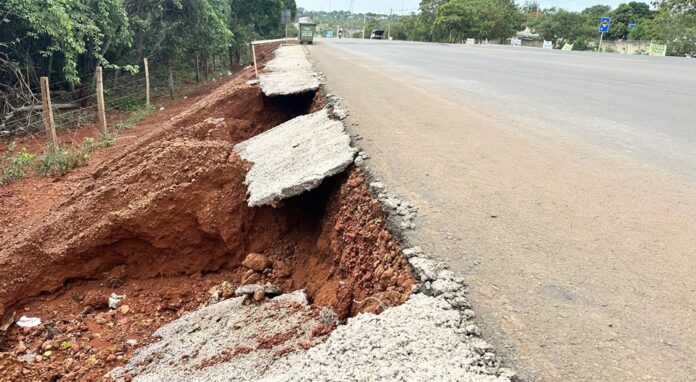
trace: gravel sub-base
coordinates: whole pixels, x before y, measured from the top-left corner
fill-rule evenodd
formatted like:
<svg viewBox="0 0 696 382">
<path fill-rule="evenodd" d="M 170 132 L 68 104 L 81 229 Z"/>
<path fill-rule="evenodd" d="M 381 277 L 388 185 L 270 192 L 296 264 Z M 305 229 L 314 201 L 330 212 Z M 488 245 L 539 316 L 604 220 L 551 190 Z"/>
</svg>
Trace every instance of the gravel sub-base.
<svg viewBox="0 0 696 382">
<path fill-rule="evenodd" d="M 431 297 L 424 294 L 415 294 L 405 304 L 389 309 L 380 315 L 362 314 L 350 319 L 347 324 L 336 329 L 326 342 L 308 350 L 287 370 L 273 368 L 269 370 L 273 375 L 260 379 L 267 382 L 306 381 L 464 381 L 508 382 L 508 377 L 492 375 L 484 360 L 489 346 L 479 339 L 462 339 L 462 322 L 459 311 L 455 310 L 442 298 Z"/>
</svg>

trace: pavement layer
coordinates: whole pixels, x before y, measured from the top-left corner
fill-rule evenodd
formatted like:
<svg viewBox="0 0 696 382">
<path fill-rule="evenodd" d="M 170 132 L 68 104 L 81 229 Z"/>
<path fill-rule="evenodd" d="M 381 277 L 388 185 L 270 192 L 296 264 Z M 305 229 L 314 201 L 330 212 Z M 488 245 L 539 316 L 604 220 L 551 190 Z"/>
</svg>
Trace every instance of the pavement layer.
<svg viewBox="0 0 696 382">
<path fill-rule="evenodd" d="M 301 45 L 289 45 L 282 46 L 275 51 L 275 58 L 266 65 L 265 70 L 259 77 L 260 85 L 263 91 L 266 96 L 279 96 L 300 94 L 317 90 L 320 86 L 320 82 L 307 59 Z"/>
<path fill-rule="evenodd" d="M 696 189 L 693 176 L 694 133 L 687 123 L 694 120 L 688 98 L 694 100 L 690 61 L 665 60 L 609 55 L 547 53 L 539 50 L 512 50 L 421 44 L 346 41 L 336 44 L 321 40 L 309 49 L 313 60 L 327 78 L 329 91 L 343 98 L 350 112 L 348 132 L 360 135 L 362 148 L 373 156 L 365 162 L 391 191 L 416 203 L 420 214 L 410 238 L 446 262 L 471 285 L 471 298 L 486 340 L 496 345 L 505 360 L 529 380 L 602 381 L 640 380 L 689 381 L 696 373 L 692 355 L 696 353 L 696 332 L 690 324 L 696 320 L 696 262 L 692 259 L 696 248 Z M 603 94 L 593 81 L 603 76 L 614 80 L 614 86 Z M 649 93 L 661 99 L 648 109 Z"/>
<path fill-rule="evenodd" d="M 343 171 L 352 163 L 356 150 L 350 146 L 350 137 L 345 133 L 343 123 L 329 118 L 329 112 L 325 109 L 312 114 L 298 117 L 254 137 L 235 146 L 235 150 L 241 158 L 253 164 L 246 177 L 246 183 L 248 187 L 248 203 L 250 207 L 272 204 L 289 197 L 295 196 L 318 187 L 324 179 Z"/>
</svg>

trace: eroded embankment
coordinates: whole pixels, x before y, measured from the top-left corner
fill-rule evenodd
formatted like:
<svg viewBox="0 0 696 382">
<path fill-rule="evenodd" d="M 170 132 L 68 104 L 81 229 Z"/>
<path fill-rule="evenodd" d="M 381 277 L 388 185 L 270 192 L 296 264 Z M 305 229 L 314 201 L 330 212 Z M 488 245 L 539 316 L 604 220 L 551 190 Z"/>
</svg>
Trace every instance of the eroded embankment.
<svg viewBox="0 0 696 382">
<path fill-rule="evenodd" d="M 233 151 L 234 145 L 295 117 L 323 107 L 323 100 L 312 93 L 280 98 L 265 98 L 259 90 L 240 81 L 225 85 L 162 128 L 148 135 L 121 155 L 103 164 L 66 200 L 49 210 L 41 224 L 17 228 L 17 235 L 0 246 L 0 324 L 22 315 L 42 317 L 42 327 L 25 330 L 11 324 L 1 345 L 0 380 L 11 380 L 21 375 L 24 380 L 98 380 L 109 369 L 126 361 L 133 350 L 127 339 L 145 339 L 154 329 L 207 301 L 209 287 L 226 281 L 233 286 L 252 283 L 272 283 L 287 292 L 304 288 L 314 306 L 329 306 L 344 318 L 362 311 L 374 311 L 406 301 L 413 283 L 411 271 L 391 233 L 386 229 L 386 219 L 357 168 L 326 180 L 319 188 L 280 203 L 277 207 L 247 207 L 244 180 L 248 166 Z M 259 253 L 270 261 L 256 271 L 240 265 L 250 253 Z M 105 303 L 110 293 L 127 294 L 119 309 L 108 310 Z"/>
</svg>

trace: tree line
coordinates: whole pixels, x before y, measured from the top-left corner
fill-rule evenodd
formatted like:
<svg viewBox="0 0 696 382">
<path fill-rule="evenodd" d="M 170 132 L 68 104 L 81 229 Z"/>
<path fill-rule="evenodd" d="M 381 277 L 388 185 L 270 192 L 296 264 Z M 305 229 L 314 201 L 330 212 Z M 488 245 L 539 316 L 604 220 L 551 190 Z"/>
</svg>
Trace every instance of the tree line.
<svg viewBox="0 0 696 382">
<path fill-rule="evenodd" d="M 299 13 L 329 25 L 354 25 L 358 23 L 361 30 L 366 19 L 366 39 L 373 28 L 390 29 L 392 38 L 402 40 L 436 42 L 461 42 L 468 38 L 504 42 L 526 28 L 544 40 L 551 41 L 558 47 L 571 43 L 576 51 L 594 48 L 599 37 L 598 27 L 602 17 L 607 16 L 613 18 L 606 40 L 642 40 L 660 42 L 668 45 L 668 55 L 696 55 L 696 0 L 658 0 L 650 4 L 633 1 L 621 4 L 614 9 L 605 5 L 595 5 L 576 12 L 557 7 L 542 8 L 539 3 L 529 0 L 520 6 L 513 0 L 421 0 L 418 11 L 400 15 L 352 15 L 347 12 L 313 12 L 300 9 Z M 362 37 L 361 31 L 353 37 Z"/>
<path fill-rule="evenodd" d="M 106 69 L 120 69 L 131 72 L 139 71 L 143 58 L 147 57 L 161 66 L 172 68 L 193 64 L 197 56 L 206 67 L 207 60 L 226 58 L 233 66 L 248 49 L 248 43 L 255 39 L 285 36 L 282 14 L 284 9 L 290 9 L 294 19 L 296 12 L 295 0 L 0 0 L 0 94 L 7 98 L 9 94 L 23 87 L 29 89 L 37 87 L 39 77 L 48 76 L 53 83 L 59 82 L 65 87 L 78 85 L 100 65 Z"/>
</svg>

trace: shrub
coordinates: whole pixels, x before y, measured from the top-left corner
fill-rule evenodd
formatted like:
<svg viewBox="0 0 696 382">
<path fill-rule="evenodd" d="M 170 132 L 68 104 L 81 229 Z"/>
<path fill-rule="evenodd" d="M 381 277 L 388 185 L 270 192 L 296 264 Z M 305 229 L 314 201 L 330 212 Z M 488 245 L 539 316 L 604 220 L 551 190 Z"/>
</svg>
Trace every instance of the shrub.
<svg viewBox="0 0 696 382">
<path fill-rule="evenodd" d="M 26 178 L 28 166 L 36 159 L 36 155 L 30 153 L 24 148 L 16 152 L 16 145 L 13 141 L 9 146 L 2 161 L 2 175 L 0 178 L 0 184 L 6 184 L 12 181 Z"/>
<path fill-rule="evenodd" d="M 38 158 L 38 162 L 36 166 L 36 171 L 41 174 L 47 176 L 55 176 L 64 174 L 76 168 L 86 166 L 89 153 L 86 152 L 84 146 L 77 149 L 64 149 L 66 148 L 49 149 L 45 154 Z"/>
</svg>

